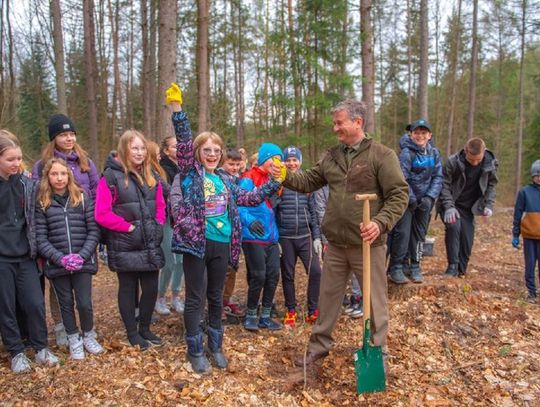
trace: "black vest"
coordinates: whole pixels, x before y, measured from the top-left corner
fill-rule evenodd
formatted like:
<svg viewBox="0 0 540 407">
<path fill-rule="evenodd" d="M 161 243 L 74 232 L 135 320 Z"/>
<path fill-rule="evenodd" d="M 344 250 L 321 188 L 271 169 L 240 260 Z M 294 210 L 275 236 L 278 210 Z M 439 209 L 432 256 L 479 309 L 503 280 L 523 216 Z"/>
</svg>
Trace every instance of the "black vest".
<svg viewBox="0 0 540 407">
<path fill-rule="evenodd" d="M 120 272 L 156 271 L 165 265 L 164 254 L 160 246 L 163 236 L 163 225 L 158 224 L 156 220 L 156 197 L 157 185 L 150 189 L 147 184 L 139 185 L 135 176 L 130 175 L 128 184 L 126 188 L 124 173 L 116 168 L 109 168 L 105 170 L 104 176 L 111 191 L 113 202 L 112 211 L 134 225 L 135 229 L 131 232 L 122 233 L 102 228 L 103 239 L 107 246 L 109 268 L 113 271 Z"/>
</svg>

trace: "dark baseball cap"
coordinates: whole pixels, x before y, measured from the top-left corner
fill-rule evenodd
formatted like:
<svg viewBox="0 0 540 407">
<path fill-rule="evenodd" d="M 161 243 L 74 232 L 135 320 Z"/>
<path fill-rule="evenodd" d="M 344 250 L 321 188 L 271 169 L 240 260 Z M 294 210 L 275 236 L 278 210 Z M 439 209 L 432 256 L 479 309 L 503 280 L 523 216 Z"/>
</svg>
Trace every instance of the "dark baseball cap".
<svg viewBox="0 0 540 407">
<path fill-rule="evenodd" d="M 420 119 L 415 121 L 408 126 L 407 125 L 407 130 L 412 132 L 413 131 L 418 128 L 422 128 L 421 127 L 425 128 L 430 132 L 432 132 L 431 126 L 428 121 L 423 119 Z"/>
</svg>

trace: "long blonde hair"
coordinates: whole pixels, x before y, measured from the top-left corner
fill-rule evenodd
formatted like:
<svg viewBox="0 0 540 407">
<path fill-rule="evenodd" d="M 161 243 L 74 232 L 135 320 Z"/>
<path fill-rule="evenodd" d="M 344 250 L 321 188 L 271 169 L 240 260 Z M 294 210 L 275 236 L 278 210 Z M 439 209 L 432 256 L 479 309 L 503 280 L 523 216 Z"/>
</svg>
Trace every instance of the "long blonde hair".
<svg viewBox="0 0 540 407">
<path fill-rule="evenodd" d="M 4 129 L 0 129 L 0 155 L 2 155 L 7 149 L 11 148 L 15 148 L 19 147 L 20 149 L 20 144 L 18 138 L 12 133 L 8 130 Z"/>
<path fill-rule="evenodd" d="M 90 168 L 89 162 L 89 158 L 87 152 L 75 141 L 73 149 L 78 156 L 79 165 L 82 172 L 89 172 Z M 55 139 L 51 140 L 43 149 L 41 157 L 42 163 L 48 162 L 52 158 L 54 157 L 54 152 L 56 148 Z"/>
<path fill-rule="evenodd" d="M 167 175 L 165 171 L 162 167 L 159 162 L 159 157 L 161 150 L 159 145 L 153 141 L 149 140 L 147 143 L 147 148 L 148 158 L 150 162 L 151 166 L 154 171 L 158 173 L 161 179 L 167 181 Z"/>
<path fill-rule="evenodd" d="M 72 207 L 76 207 L 80 205 L 84 199 L 82 189 L 76 184 L 73 173 L 65 161 L 59 158 L 53 157 L 45 163 L 39 185 L 38 197 L 38 201 L 42 208 L 45 210 L 51 205 L 54 194 L 54 192 L 49 182 L 48 175 L 54 163 L 62 165 L 67 169 L 68 179 L 67 189 L 69 193 L 70 200 L 70 204 Z"/>
<path fill-rule="evenodd" d="M 136 178 L 138 182 L 142 185 L 146 182 L 150 188 L 156 187 L 157 181 L 153 174 L 151 162 L 149 158 L 150 153 L 148 147 L 148 142 L 142 133 L 133 129 L 125 131 L 119 139 L 117 151 L 118 151 L 118 159 L 124 171 L 125 181 L 125 185 L 127 188 L 129 181 L 129 173 L 131 172 Z M 137 170 L 132 164 L 129 158 L 130 150 L 130 145 L 135 138 L 138 138 L 143 141 L 147 154 L 142 164 L 142 169 L 139 174 Z"/>
</svg>

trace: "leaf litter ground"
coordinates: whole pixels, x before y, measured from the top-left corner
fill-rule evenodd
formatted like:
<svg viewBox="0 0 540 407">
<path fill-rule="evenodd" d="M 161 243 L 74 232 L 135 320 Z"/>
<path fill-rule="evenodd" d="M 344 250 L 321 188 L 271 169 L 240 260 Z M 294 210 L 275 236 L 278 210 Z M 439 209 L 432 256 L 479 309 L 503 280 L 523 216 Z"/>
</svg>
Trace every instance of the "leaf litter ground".
<svg viewBox="0 0 540 407">
<path fill-rule="evenodd" d="M 8 354 L 0 351 L 0 405 L 129 405 L 288 406 L 380 405 L 397 406 L 461 406 L 465 405 L 534 406 L 540 398 L 540 306 L 526 303 L 523 279 L 523 254 L 511 247 L 511 212 L 501 210 L 490 220 L 478 219 L 475 244 L 468 274 L 465 279 L 447 279 L 442 276 L 446 266 L 443 229 L 439 220 L 432 222 L 430 233 L 436 238 L 435 256 L 426 258 L 423 264 L 425 282 L 419 285 L 389 286 L 390 326 L 389 337 L 390 367 L 386 392 L 359 396 L 355 392 L 355 379 L 352 355 L 361 342 L 362 322 L 344 316 L 340 317 L 334 333 L 337 345 L 323 362 L 304 371 L 293 366 L 292 360 L 304 352 L 311 326 L 300 322 L 296 328 L 275 332 L 248 333 L 239 325 L 227 325 L 224 349 L 231 361 L 228 371 L 214 370 L 210 375 L 200 376 L 193 373 L 186 361 L 181 317 L 176 314 L 160 318 L 152 328 L 168 342 L 165 346 L 142 353 L 128 346 L 116 303 L 117 279 L 103 267 L 95 278 L 93 295 L 96 327 L 107 352 L 99 356 L 89 356 L 82 363 L 69 360 L 67 350 L 51 347 L 62 358 L 62 364 L 56 368 L 35 367 L 32 373 L 18 376 L 10 372 Z M 306 274 L 297 267 L 298 303 L 305 301 Z M 237 281 L 237 296 L 244 300 L 246 291 L 243 263 Z M 280 285 L 276 294 L 277 307 L 283 311 L 283 296 Z"/>
</svg>

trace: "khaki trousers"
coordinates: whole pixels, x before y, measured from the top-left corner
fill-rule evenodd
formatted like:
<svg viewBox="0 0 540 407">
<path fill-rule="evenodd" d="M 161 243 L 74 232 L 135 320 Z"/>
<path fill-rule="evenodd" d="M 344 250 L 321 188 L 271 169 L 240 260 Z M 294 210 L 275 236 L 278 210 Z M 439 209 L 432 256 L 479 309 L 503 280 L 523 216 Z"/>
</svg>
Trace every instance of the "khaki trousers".
<svg viewBox="0 0 540 407">
<path fill-rule="evenodd" d="M 328 352 L 334 343 L 332 333 L 341 312 L 341 308 L 347 284 L 350 278 L 351 272 L 356 274 L 359 282 L 363 286 L 363 269 L 362 246 L 356 246 L 345 248 L 336 246 L 329 242 L 328 250 L 325 255 L 321 282 L 319 304 L 319 317 L 313 329 L 309 342 L 309 352 L 316 353 Z M 371 321 L 372 341 L 374 345 L 386 347 L 386 340 L 388 328 L 388 292 L 385 265 L 386 245 L 371 247 Z"/>
</svg>

